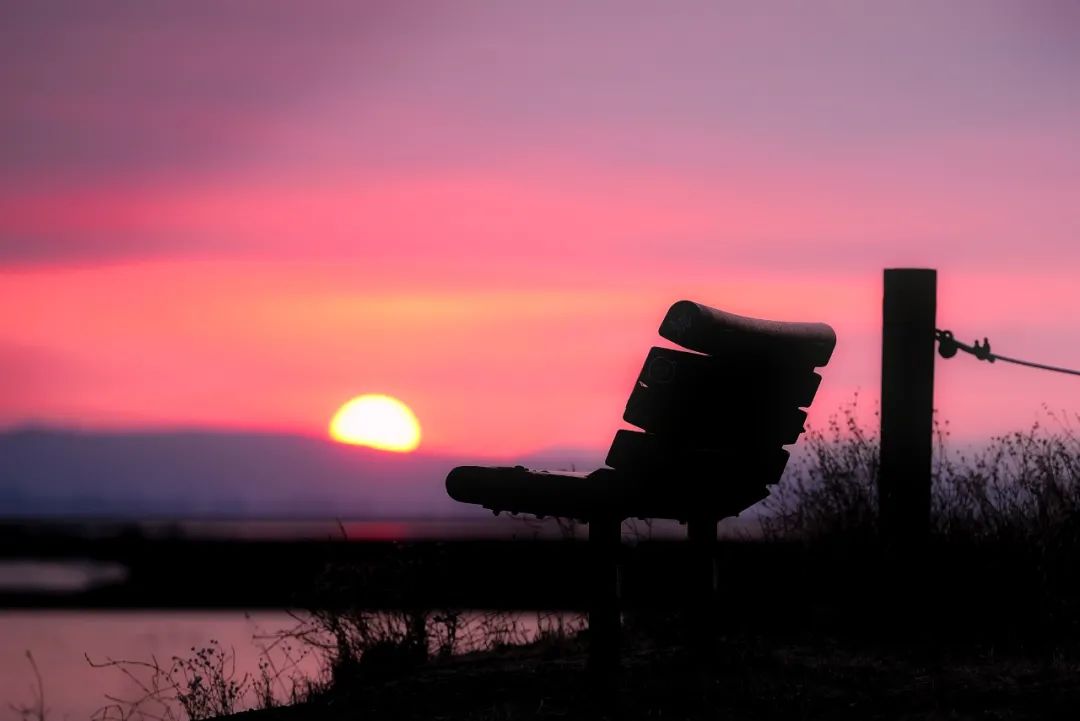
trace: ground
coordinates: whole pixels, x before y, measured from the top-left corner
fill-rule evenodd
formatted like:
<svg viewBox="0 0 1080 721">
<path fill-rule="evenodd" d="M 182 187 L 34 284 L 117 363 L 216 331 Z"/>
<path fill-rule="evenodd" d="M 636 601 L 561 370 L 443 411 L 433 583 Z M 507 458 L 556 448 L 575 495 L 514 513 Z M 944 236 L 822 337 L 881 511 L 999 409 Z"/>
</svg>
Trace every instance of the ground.
<svg viewBox="0 0 1080 721">
<path fill-rule="evenodd" d="M 679 645 L 662 646 L 639 639 L 628 642 L 620 670 L 608 678 L 588 672 L 584 647 L 576 641 L 484 653 L 431 664 L 395 679 L 357 681 L 306 705 L 237 715 L 249 721 L 375 718 L 411 719 L 718 718 L 732 719 L 997 719 L 1001 720 L 1075 718 L 1080 711 L 1080 662 L 1046 647 L 997 649 L 991 646 L 940 647 L 930 638 L 866 642 L 853 638 L 795 637 L 755 634 L 727 634 L 718 639 L 710 660 L 696 661 Z"/>
</svg>

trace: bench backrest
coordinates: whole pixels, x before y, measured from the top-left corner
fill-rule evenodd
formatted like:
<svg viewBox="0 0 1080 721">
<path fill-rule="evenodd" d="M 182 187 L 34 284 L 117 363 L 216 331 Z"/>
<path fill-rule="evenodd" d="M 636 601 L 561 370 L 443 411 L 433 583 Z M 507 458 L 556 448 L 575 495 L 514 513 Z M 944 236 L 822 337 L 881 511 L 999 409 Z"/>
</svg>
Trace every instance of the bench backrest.
<svg viewBox="0 0 1080 721">
<path fill-rule="evenodd" d="M 626 479 L 624 502 L 626 515 L 687 520 L 690 516 L 728 517 L 769 495 L 766 487 L 779 481 L 789 457 L 784 445 L 794 443 L 803 431 L 807 412 L 822 378 L 813 370 L 828 363 L 835 346 L 835 332 L 825 323 L 797 323 L 762 320 L 732 314 L 689 301 L 679 301 L 670 308 L 660 326 L 659 335 L 689 350 L 655 347 L 650 349 L 622 417 L 641 431 L 618 431 L 605 462 Z"/>
<path fill-rule="evenodd" d="M 660 326 L 660 335 L 690 350 L 652 347 L 625 408 L 624 419 L 642 430 L 619 430 L 606 457 L 607 467 L 585 474 L 537 471 L 524 468 L 460 466 L 449 473 L 446 484 L 449 495 L 460 502 L 479 504 L 492 510 L 578 518 L 628 518 L 720 519 L 738 513 L 769 495 L 766 487 L 779 481 L 789 457 L 783 446 L 794 442 L 803 431 L 807 406 L 811 404 L 821 379 L 814 369 L 827 363 L 835 345 L 835 332 L 823 323 L 786 323 L 745 318 L 684 300 L 672 305 Z"/>
</svg>

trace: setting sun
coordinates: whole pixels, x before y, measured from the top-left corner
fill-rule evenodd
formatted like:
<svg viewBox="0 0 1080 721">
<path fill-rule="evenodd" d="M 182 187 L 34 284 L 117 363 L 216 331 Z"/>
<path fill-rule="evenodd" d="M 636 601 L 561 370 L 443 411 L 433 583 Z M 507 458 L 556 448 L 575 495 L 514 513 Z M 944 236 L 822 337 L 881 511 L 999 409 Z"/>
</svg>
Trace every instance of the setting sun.
<svg viewBox="0 0 1080 721">
<path fill-rule="evenodd" d="M 336 413 L 330 423 L 329 430 L 330 436 L 339 442 L 364 446 L 394 452 L 411 452 L 418 447 L 421 435 L 420 425 L 414 413 L 403 403 L 397 399 L 386 395 L 370 394 L 356 397 L 344 404 Z"/>
</svg>

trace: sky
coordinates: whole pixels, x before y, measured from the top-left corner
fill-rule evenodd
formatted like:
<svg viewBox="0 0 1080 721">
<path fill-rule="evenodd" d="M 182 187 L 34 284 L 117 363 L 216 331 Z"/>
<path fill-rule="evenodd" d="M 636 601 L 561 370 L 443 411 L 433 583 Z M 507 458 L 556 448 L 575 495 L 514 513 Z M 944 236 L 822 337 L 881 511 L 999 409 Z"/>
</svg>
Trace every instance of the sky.
<svg viewBox="0 0 1080 721">
<path fill-rule="evenodd" d="M 882 268 L 912 266 L 939 270 L 938 324 L 968 341 L 987 335 L 1000 354 L 1080 367 L 1080 141 L 1080 9 L 1068 2 L 426 2 L 40 2 L 5 7 L 0 41 L 0 428 L 31 424 L 96 429 L 221 428 L 323 434 L 334 411 L 355 394 L 385 392 L 406 402 L 421 420 L 424 451 L 499 456 L 561 446 L 605 448 L 618 427 L 623 406 L 667 306 L 683 297 L 755 317 L 830 322 L 839 340 L 809 420 L 818 427 L 854 397 L 869 423 L 879 394 Z M 1044 411 L 1080 411 L 1080 380 L 961 357 L 937 363 L 936 407 L 958 437 L 975 439 L 1028 426 Z"/>
</svg>

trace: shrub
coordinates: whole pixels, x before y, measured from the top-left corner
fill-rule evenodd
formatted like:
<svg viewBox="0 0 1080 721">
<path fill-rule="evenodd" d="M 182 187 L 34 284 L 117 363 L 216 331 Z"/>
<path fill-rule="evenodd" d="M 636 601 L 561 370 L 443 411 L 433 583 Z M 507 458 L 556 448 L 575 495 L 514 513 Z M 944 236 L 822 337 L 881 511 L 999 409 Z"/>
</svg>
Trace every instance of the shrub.
<svg viewBox="0 0 1080 721">
<path fill-rule="evenodd" d="M 875 536 L 877 527 L 877 488 L 879 441 L 875 431 L 864 428 L 858 421 L 858 397 L 829 418 L 826 430 L 809 427 L 803 441 L 802 454 L 794 457 L 781 483 L 763 504 L 762 528 L 766 538 L 774 540 L 798 538 L 859 540 Z"/>
<path fill-rule="evenodd" d="M 1080 548 L 1080 442 L 1071 419 L 1045 411 L 1047 423 L 1034 423 L 1030 429 L 992 438 L 985 447 L 970 453 L 955 453 L 948 448 L 949 426 L 935 419 L 935 449 L 931 477 L 930 533 L 937 539 L 972 542 L 1017 542 L 1041 547 L 1051 545 Z M 767 538 L 842 539 L 852 540 L 873 538 L 877 531 L 877 485 L 880 442 L 876 430 L 864 428 L 858 420 L 857 399 L 830 417 L 825 431 L 810 427 L 805 436 L 802 455 L 793 461 L 784 480 L 764 504 L 763 527 Z"/>
</svg>

